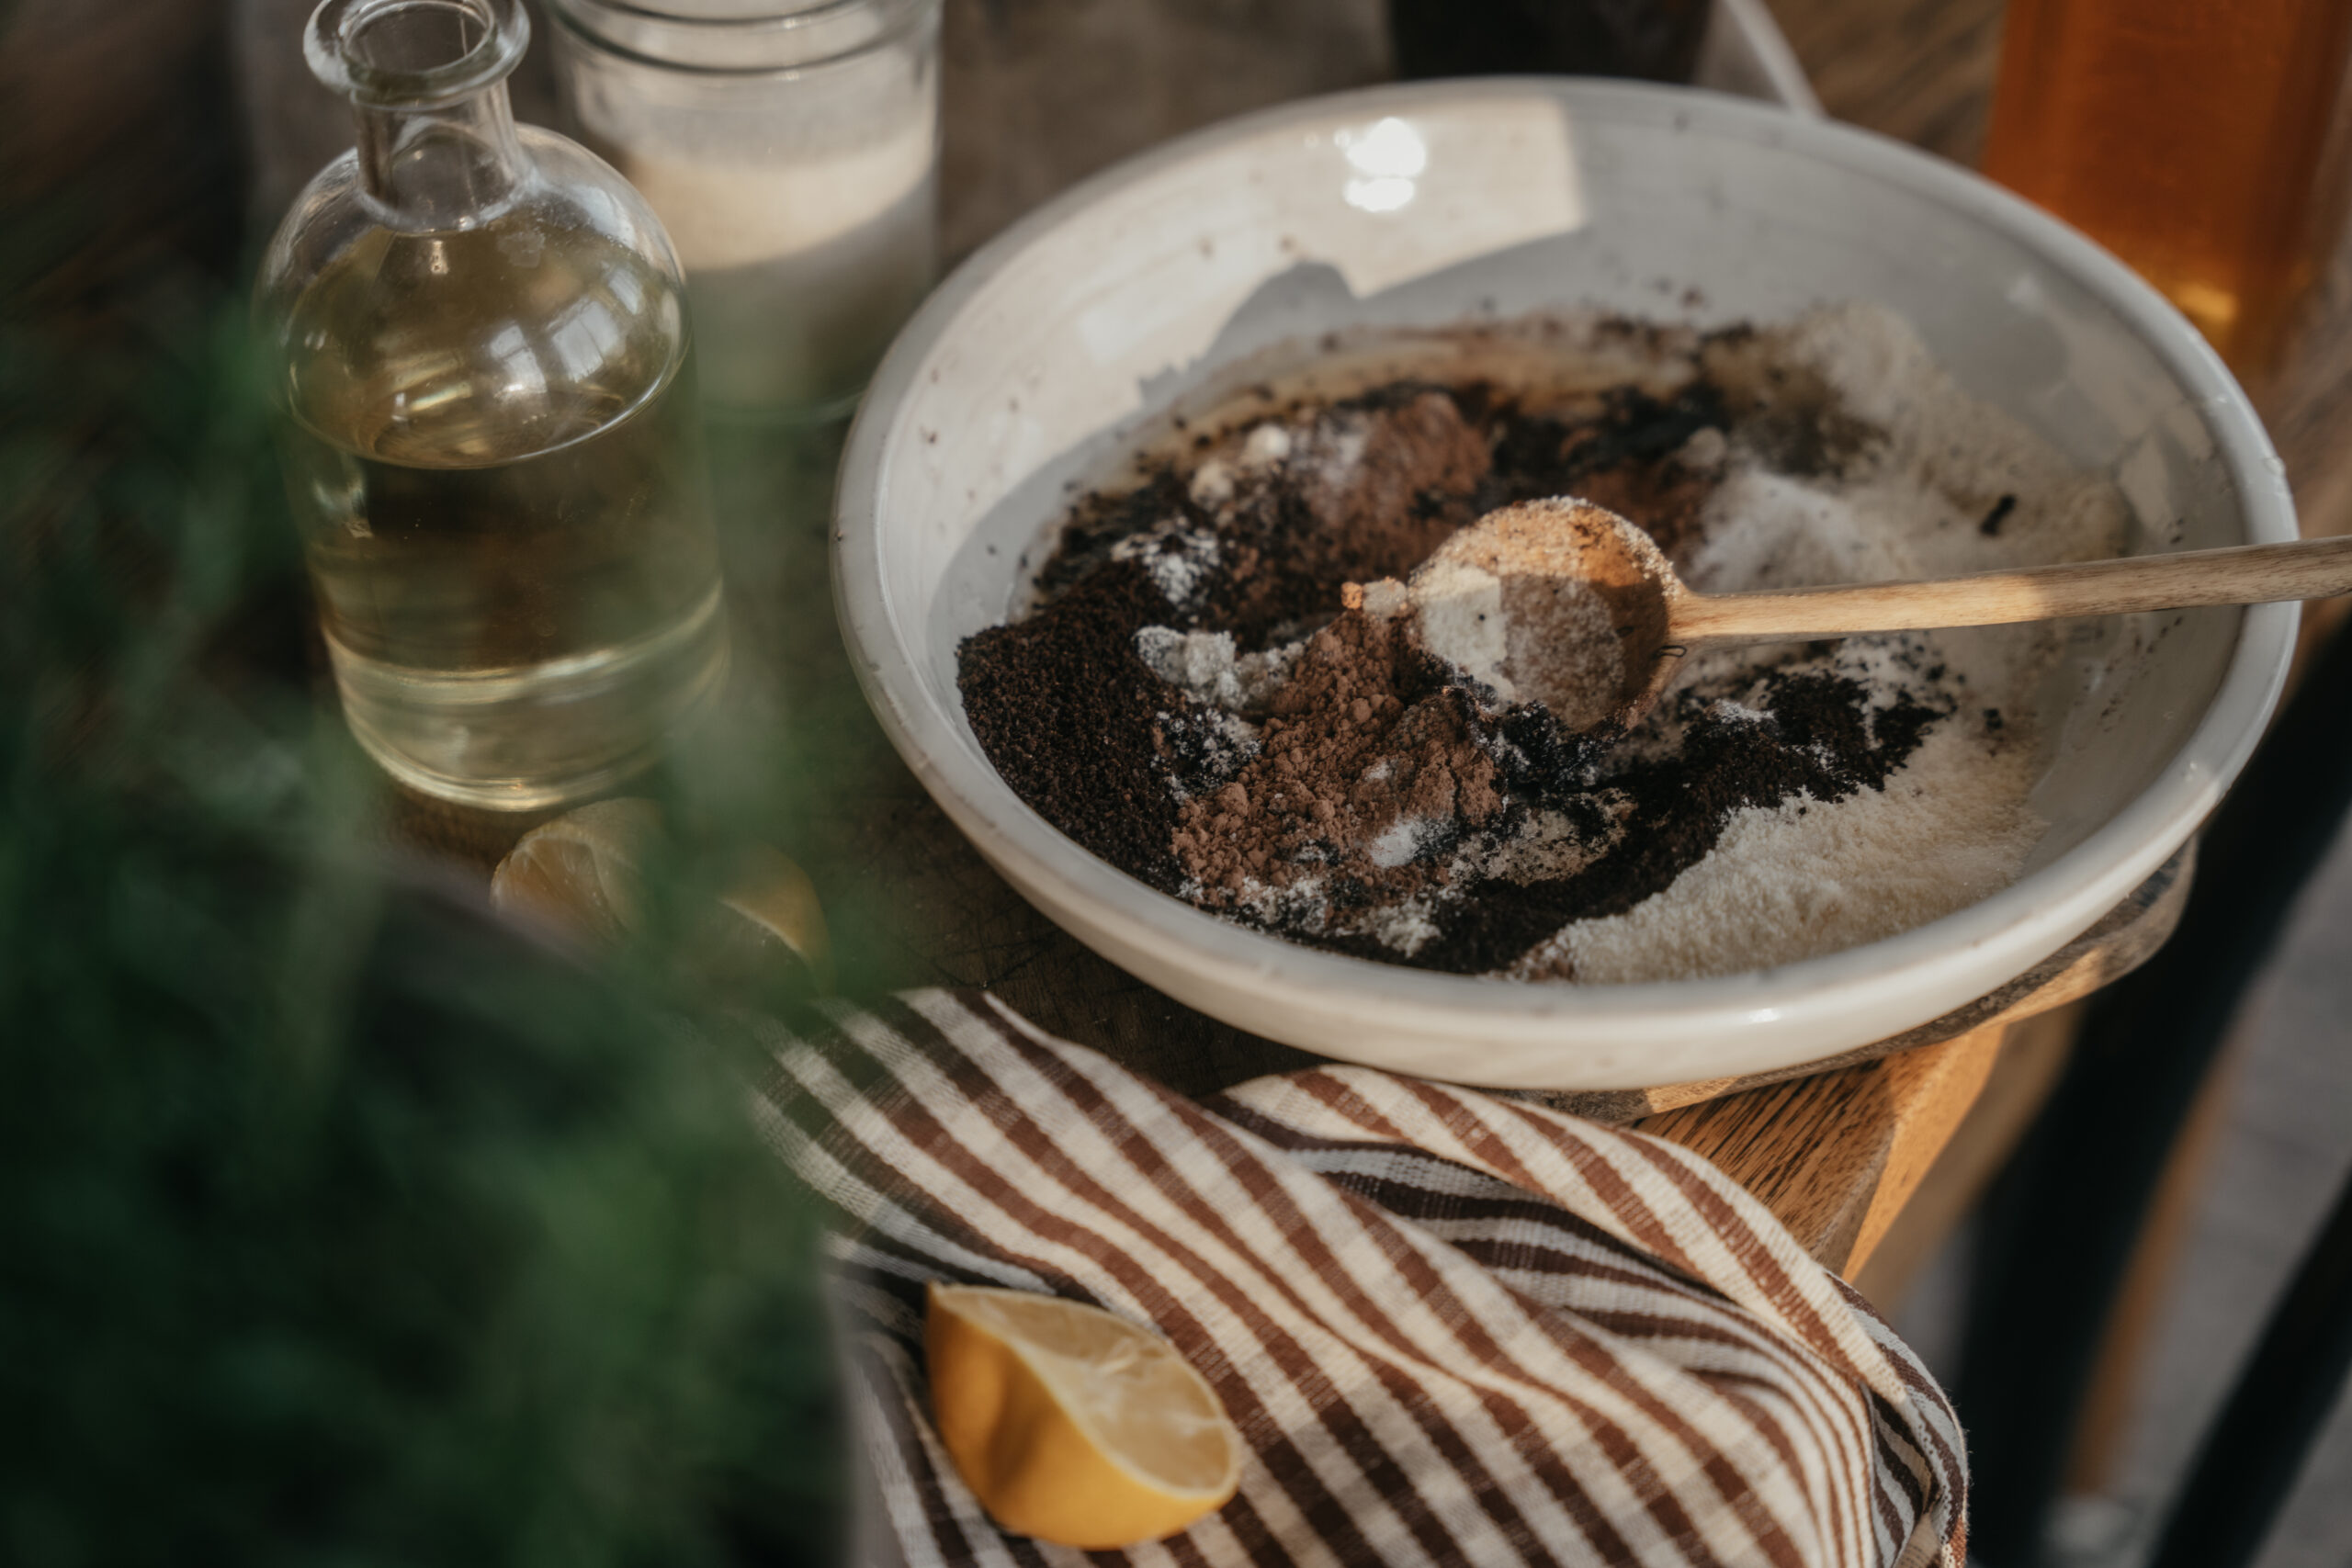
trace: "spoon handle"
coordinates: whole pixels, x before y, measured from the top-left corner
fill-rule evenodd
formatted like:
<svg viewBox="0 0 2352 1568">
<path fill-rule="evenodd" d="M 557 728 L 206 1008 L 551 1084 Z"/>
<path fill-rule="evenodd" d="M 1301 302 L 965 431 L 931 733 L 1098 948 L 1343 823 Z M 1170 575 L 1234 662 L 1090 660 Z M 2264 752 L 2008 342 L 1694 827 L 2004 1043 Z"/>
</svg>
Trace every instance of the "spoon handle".
<svg viewBox="0 0 2352 1568">
<path fill-rule="evenodd" d="M 2352 536 L 2145 556 L 1909 582 L 1873 583 L 1723 595 L 1679 594 L 1670 605 L 1669 642 L 1726 644 L 1809 639 L 1865 633 L 2003 624 L 2166 609 L 2319 598 L 2352 592 Z"/>
</svg>

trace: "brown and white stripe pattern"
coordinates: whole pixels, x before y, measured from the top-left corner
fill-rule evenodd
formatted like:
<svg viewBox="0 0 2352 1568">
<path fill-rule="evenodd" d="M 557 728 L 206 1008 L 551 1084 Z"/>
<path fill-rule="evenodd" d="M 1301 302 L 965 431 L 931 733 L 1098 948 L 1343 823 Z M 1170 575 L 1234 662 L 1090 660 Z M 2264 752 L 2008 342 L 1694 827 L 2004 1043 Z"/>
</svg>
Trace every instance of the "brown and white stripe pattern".
<svg viewBox="0 0 2352 1568">
<path fill-rule="evenodd" d="M 1962 1564 L 1965 1461 L 1952 1411 L 1918 1361 L 1848 1288 L 1809 1258 L 1760 1205 L 1699 1157 L 1669 1145 L 1487 1094 L 1339 1066 L 1269 1077 L 1196 1103 L 1034 1028 L 982 995 L 927 990 L 866 1009 L 835 1006 L 799 1034 L 769 1025 L 773 1066 L 756 1109 L 776 1150 L 838 1211 L 833 1240 L 877 1507 L 868 1555 L 910 1565 L 1076 1563 L 1082 1555 L 1001 1533 L 977 1506 L 932 1437 L 920 1349 L 922 1281 L 936 1278 L 1044 1291 L 1096 1303 L 1164 1332 L 1215 1385 L 1253 1452 L 1234 1502 L 1182 1536 L 1124 1554 L 1136 1562 L 1185 1565 L 1362 1563 Z"/>
</svg>

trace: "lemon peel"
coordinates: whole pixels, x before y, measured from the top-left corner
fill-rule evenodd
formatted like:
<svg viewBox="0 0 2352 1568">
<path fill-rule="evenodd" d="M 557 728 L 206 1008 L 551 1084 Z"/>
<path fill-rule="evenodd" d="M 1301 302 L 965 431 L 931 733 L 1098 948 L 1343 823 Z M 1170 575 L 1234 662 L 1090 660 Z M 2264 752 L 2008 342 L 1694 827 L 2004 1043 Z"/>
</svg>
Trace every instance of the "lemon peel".
<svg viewBox="0 0 2352 1568">
<path fill-rule="evenodd" d="M 1009 1531 L 1084 1550 L 1105 1550 L 1135 1545 L 1180 1531 L 1225 1505 L 1238 1486 L 1241 1438 L 1206 1381 L 1159 1335 L 1095 1307 L 1032 1292 L 933 1282 L 927 1289 L 925 1338 L 934 1420 L 952 1462 L 993 1519 Z"/>
</svg>

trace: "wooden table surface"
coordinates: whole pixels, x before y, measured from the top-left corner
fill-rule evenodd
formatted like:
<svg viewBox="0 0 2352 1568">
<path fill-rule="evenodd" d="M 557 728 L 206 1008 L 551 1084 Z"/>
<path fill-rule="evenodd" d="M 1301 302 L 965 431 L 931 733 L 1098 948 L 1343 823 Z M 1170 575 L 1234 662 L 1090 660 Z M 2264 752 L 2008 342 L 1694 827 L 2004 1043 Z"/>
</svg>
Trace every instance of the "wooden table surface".
<svg viewBox="0 0 2352 1568">
<path fill-rule="evenodd" d="M 1196 1093 L 1313 1059 L 1182 1008 L 1088 952 L 1014 896 L 955 830 L 892 753 L 856 693 L 832 626 L 823 545 L 838 433 L 786 436 L 722 431 L 717 445 L 731 578 L 747 659 L 729 722 L 741 777 L 791 780 L 784 794 L 752 803 L 769 835 L 805 863 L 825 898 L 849 992 L 941 984 L 989 987 L 1037 1023 Z M 2071 1033 L 2071 1003 L 2152 952 L 2176 919 L 2186 867 L 2178 863 L 2048 971 L 1942 1030 L 1948 1040 L 1755 1089 L 1709 1084 L 1662 1097 L 1588 1097 L 1573 1108 L 1625 1121 L 1706 1153 L 1762 1198 L 1823 1260 L 1890 1302 L 1990 1176 L 2062 1066 Z M 1245 50 L 1232 24 L 1169 0 L 1131 4 L 1118 30 L 1080 0 L 948 0 L 945 224 L 952 250 L 966 249 L 1062 185 L 1138 147 L 1254 104 L 1375 80 L 1385 71 L 1373 5 L 1344 0 L 1285 9 L 1280 50 Z M 1999 0 L 1772 0 L 1829 113 L 1970 163 L 1981 141 L 1998 46 Z M 2352 292 L 2335 283 L 2267 406 L 2306 507 L 2330 533 L 2352 522 L 2352 465 L 2333 463 L 2323 434 L 2352 397 Z M 408 829 L 465 846 L 486 867 L 520 824 L 468 825 L 420 807 Z"/>
</svg>

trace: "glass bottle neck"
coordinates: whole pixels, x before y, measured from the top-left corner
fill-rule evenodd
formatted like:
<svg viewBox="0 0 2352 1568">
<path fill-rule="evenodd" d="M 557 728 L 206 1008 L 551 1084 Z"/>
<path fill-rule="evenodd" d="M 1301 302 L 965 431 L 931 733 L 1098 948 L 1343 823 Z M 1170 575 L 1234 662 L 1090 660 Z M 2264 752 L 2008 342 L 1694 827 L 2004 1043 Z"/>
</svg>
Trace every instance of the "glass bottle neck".
<svg viewBox="0 0 2352 1568">
<path fill-rule="evenodd" d="M 361 187 L 379 222 L 409 231 L 463 230 L 496 213 L 528 176 L 531 166 L 516 134 L 504 80 L 527 48 L 530 28 L 520 0 L 322 0 L 304 32 L 304 53 L 315 75 L 355 105 Z"/>
<path fill-rule="evenodd" d="M 407 231 L 467 229 L 503 206 L 529 173 L 529 164 L 517 137 L 506 87 L 502 80 L 456 100 L 429 107 L 356 106 L 358 159 L 362 187 L 386 226 Z"/>
</svg>

